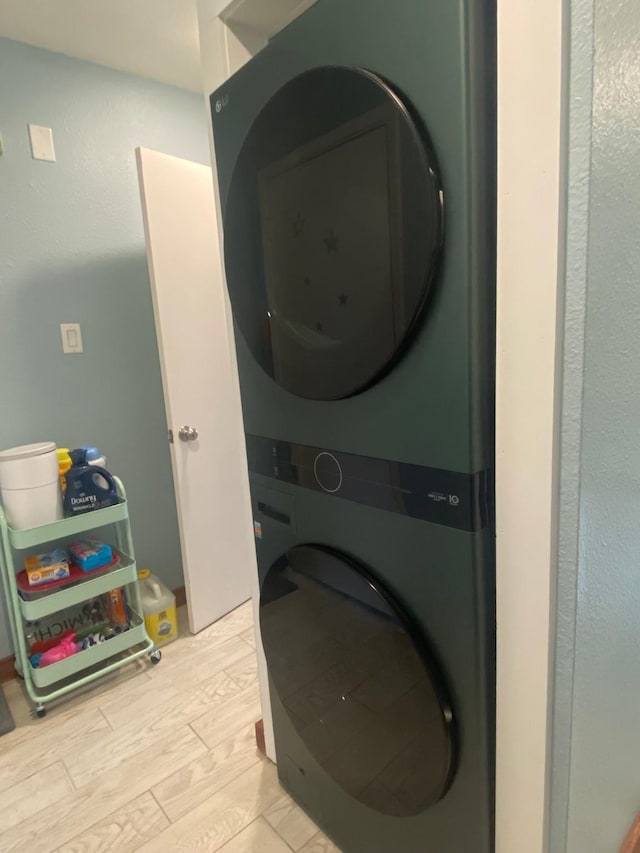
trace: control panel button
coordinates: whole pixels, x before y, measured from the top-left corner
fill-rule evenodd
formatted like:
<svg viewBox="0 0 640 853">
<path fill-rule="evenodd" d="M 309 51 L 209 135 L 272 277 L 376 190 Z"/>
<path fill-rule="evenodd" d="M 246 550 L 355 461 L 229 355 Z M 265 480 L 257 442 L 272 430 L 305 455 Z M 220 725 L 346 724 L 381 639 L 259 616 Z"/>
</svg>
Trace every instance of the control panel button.
<svg viewBox="0 0 640 853">
<path fill-rule="evenodd" d="M 315 457 L 313 469 L 316 481 L 325 492 L 332 493 L 339 491 L 343 482 L 343 477 L 342 470 L 338 461 L 335 456 L 328 452 L 321 452 Z"/>
</svg>

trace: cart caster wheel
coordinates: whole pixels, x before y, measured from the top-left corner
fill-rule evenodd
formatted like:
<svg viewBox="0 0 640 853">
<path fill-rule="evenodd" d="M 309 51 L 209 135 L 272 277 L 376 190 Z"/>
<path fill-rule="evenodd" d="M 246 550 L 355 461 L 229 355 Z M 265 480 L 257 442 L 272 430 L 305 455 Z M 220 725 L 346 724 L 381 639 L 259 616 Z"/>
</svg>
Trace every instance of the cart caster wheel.
<svg viewBox="0 0 640 853">
<path fill-rule="evenodd" d="M 38 706 L 35 711 L 35 713 L 38 718 L 42 718 L 45 717 L 46 713 L 46 708 L 43 706 Z"/>
<path fill-rule="evenodd" d="M 160 661 L 162 657 L 162 652 L 159 650 L 155 650 L 149 654 L 150 660 L 153 665 L 157 665 Z"/>
</svg>

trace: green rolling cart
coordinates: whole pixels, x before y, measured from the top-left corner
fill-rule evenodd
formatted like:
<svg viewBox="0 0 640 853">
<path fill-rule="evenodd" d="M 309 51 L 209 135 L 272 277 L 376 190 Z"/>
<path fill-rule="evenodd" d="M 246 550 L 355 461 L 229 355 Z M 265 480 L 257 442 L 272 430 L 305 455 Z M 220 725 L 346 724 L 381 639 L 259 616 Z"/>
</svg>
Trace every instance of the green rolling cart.
<svg viewBox="0 0 640 853">
<path fill-rule="evenodd" d="M 153 664 L 159 662 L 161 655 L 146 632 L 143 614 L 125 490 L 121 480 L 115 477 L 120 501 L 117 505 L 62 520 L 36 528 L 15 530 L 10 527 L 0 506 L 0 561 L 1 575 L 16 660 L 16 669 L 23 678 L 36 715 L 42 717 L 46 712 L 46 704 L 115 670 L 147 654 Z M 33 622 L 81 604 L 102 594 L 121 587 L 125 587 L 131 625 L 127 631 L 46 667 L 35 668 L 31 665 L 25 632 L 26 623 Z M 83 579 L 71 585 L 65 585 L 28 600 L 21 596 L 15 575 L 22 567 L 24 554 L 41 546 L 67 543 L 80 534 L 91 532 L 112 524 L 119 561 L 113 568 L 87 573 Z"/>
</svg>

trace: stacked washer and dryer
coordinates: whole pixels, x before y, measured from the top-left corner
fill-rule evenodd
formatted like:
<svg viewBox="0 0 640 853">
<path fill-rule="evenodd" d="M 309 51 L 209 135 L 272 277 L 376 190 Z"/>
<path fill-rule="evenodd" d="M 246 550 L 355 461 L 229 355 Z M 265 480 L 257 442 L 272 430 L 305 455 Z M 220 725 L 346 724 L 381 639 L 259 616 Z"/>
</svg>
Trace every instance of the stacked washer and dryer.
<svg viewBox="0 0 640 853">
<path fill-rule="evenodd" d="M 494 454 L 493 404 L 495 329 L 495 7 L 484 0 L 319 0 L 210 97 L 223 216 L 226 276 L 234 317 L 260 584 L 260 627 L 268 668 L 279 778 L 283 786 L 345 853 L 489 853 L 493 849 L 495 657 Z"/>
</svg>

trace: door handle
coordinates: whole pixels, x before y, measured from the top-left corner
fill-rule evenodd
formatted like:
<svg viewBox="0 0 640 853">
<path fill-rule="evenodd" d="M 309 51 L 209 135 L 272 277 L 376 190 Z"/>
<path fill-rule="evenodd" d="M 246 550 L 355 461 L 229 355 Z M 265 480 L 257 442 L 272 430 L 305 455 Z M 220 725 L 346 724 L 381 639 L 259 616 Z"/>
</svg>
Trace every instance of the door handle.
<svg viewBox="0 0 640 853">
<path fill-rule="evenodd" d="M 196 428 L 185 425 L 185 426 L 180 427 L 178 433 L 180 440 L 184 442 L 193 441 L 197 440 L 199 435 L 198 431 Z"/>
</svg>

